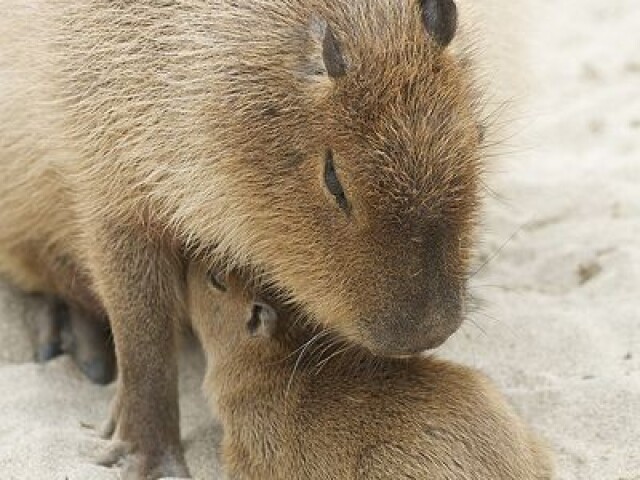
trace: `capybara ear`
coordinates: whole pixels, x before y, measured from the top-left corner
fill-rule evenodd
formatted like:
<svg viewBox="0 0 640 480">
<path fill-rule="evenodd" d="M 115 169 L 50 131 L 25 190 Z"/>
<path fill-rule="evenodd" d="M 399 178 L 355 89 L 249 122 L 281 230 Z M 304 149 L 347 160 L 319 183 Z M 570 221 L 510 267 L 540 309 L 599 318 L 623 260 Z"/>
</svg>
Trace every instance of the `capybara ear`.
<svg viewBox="0 0 640 480">
<path fill-rule="evenodd" d="M 453 39 L 456 33 L 458 22 L 458 17 L 457 8 L 454 0 L 419 0 L 423 23 L 427 32 L 434 40 L 438 44 L 443 47 L 447 47 Z"/>
<path fill-rule="evenodd" d="M 311 34 L 316 46 L 316 50 L 319 54 L 315 61 L 322 61 L 322 68 L 316 69 L 316 71 L 326 72 L 331 79 L 337 79 L 347 74 L 347 64 L 340 43 L 326 20 L 315 15 L 311 17 L 311 27 L 310 25 Z"/>
<path fill-rule="evenodd" d="M 224 272 L 222 269 L 215 268 L 208 270 L 207 274 L 210 285 L 221 292 L 225 292 L 227 289 Z"/>
<path fill-rule="evenodd" d="M 274 308 L 267 304 L 261 301 L 255 301 L 253 304 L 250 318 L 247 324 L 247 329 L 252 336 L 261 336 L 269 338 L 275 335 L 277 327 L 278 316 Z"/>
</svg>

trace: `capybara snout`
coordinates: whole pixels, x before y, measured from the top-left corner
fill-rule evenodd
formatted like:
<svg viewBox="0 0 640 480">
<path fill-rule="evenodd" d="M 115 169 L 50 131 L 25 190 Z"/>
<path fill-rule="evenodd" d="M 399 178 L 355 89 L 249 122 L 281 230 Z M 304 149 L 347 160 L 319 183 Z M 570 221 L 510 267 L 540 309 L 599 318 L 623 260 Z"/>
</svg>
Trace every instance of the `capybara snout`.
<svg viewBox="0 0 640 480">
<path fill-rule="evenodd" d="M 387 228 L 375 228 L 375 251 L 365 253 L 378 261 L 351 267 L 351 272 L 359 272 L 354 276 L 359 288 L 352 287 L 344 296 L 348 302 L 359 302 L 355 322 L 356 333 L 350 337 L 378 355 L 407 355 L 438 347 L 461 326 L 466 308 L 470 242 L 471 220 L 466 217 L 459 218 L 460 226 L 438 220 L 430 220 L 425 212 L 427 227 L 407 225 L 396 222 Z M 349 318 L 349 314 L 342 314 L 336 322 Z M 349 325 L 345 325 L 343 329 L 348 331 Z"/>
</svg>

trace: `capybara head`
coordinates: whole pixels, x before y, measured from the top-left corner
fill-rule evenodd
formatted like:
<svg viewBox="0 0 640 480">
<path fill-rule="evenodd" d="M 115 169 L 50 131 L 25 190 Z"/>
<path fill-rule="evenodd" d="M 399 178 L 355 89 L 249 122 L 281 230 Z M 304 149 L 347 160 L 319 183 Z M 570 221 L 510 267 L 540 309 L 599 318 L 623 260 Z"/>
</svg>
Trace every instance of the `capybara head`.
<svg viewBox="0 0 640 480">
<path fill-rule="evenodd" d="M 336 0 L 274 6 L 275 2 L 234 2 L 234 31 L 220 41 L 229 59 L 220 71 L 227 89 L 216 109 L 215 128 L 229 133 L 217 141 L 216 188 L 224 193 L 224 234 L 219 240 L 220 249 L 242 264 L 256 265 L 276 286 L 322 324 L 382 355 L 407 355 L 438 346 L 460 326 L 464 309 L 465 289 L 481 173 L 478 100 L 467 61 L 461 61 L 449 45 L 456 33 L 457 13 L 453 0 Z"/>
<path fill-rule="evenodd" d="M 194 263 L 189 266 L 187 281 L 189 315 L 194 328 L 208 354 L 221 358 L 229 353 L 238 352 L 240 346 L 257 337 L 273 338 L 282 325 L 274 308 L 256 296 L 249 283 L 237 272 L 229 273 L 217 268 L 208 269 L 202 264 Z"/>
</svg>

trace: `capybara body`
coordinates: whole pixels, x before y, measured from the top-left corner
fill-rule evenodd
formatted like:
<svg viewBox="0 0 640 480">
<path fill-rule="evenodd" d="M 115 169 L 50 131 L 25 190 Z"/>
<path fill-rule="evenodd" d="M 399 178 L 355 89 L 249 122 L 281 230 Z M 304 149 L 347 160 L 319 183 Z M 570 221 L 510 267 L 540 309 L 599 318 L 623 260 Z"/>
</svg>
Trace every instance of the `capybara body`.
<svg viewBox="0 0 640 480">
<path fill-rule="evenodd" d="M 381 355 L 411 354 L 441 344 L 461 323 L 482 166 L 480 95 L 474 82 L 473 61 L 457 31 L 457 12 L 452 0 L 338 0 L 142 1 L 10 0 L 0 21 L 0 168 L 0 271 L 26 289 L 81 299 L 87 310 L 109 317 L 118 355 L 119 383 L 111 417 L 115 436 L 136 457 L 132 477 L 186 474 L 179 438 L 174 324 L 185 316 L 184 267 L 186 257 L 203 257 L 250 268 L 300 307 L 314 321 Z"/>
<path fill-rule="evenodd" d="M 230 480 L 347 479 L 512 480 L 547 480 L 551 478 L 551 461 L 545 447 L 514 413 L 492 383 L 477 371 L 433 358 L 390 359 L 375 357 L 360 347 L 336 343 L 331 333 L 309 326 L 294 313 L 257 299 L 250 288 L 232 273 L 223 284 L 225 291 L 219 291 L 220 280 L 212 285 L 206 268 L 194 264 L 189 273 L 189 302 L 193 324 L 207 354 L 207 371 L 204 389 L 223 426 L 221 460 Z"/>
</svg>

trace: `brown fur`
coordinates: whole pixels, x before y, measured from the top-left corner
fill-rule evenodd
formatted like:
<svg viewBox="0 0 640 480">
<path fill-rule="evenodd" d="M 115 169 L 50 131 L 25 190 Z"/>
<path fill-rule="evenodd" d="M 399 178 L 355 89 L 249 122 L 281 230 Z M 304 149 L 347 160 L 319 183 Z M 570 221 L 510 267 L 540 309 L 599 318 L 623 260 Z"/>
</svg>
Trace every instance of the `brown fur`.
<svg viewBox="0 0 640 480">
<path fill-rule="evenodd" d="M 552 478 L 549 453 L 510 408 L 492 383 L 479 372 L 434 358 L 380 359 L 359 347 L 344 348 L 325 331 L 306 326 L 291 312 L 280 308 L 276 326 L 270 321 L 262 331 L 272 332 L 267 335 L 250 335 L 249 327 L 258 331 L 254 295 L 236 276 L 230 276 L 224 294 L 213 287 L 203 266 L 192 266 L 188 277 L 192 321 L 207 354 L 208 369 L 204 388 L 223 425 L 222 461 L 231 480 L 347 479 L 512 480 L 540 480 Z"/>
<path fill-rule="evenodd" d="M 410 353 L 440 344 L 461 324 L 482 163 L 478 132 L 480 99 L 463 40 L 445 49 L 426 31 L 417 1 L 373 0 L 240 0 L 160 2 L 140 1 L 8 0 L 0 24 L 0 166 L 0 270 L 22 288 L 85 299 L 97 313 L 107 312 L 112 324 L 120 370 L 118 394 L 113 411 L 117 437 L 139 454 L 138 475 L 184 472 L 178 425 L 174 325 L 184 314 L 183 252 L 215 259 L 251 267 L 319 322 L 353 341 L 385 354 Z M 349 213 L 343 211 L 323 183 L 323 170 L 328 149 L 332 149 L 337 173 L 349 203 Z M 328 78 L 321 38 L 328 24 L 344 57 L 332 67 L 347 68 L 340 78 Z M 61 274 L 56 260 L 67 259 L 72 275 Z M 71 279 L 81 278 L 79 296 Z"/>
</svg>

